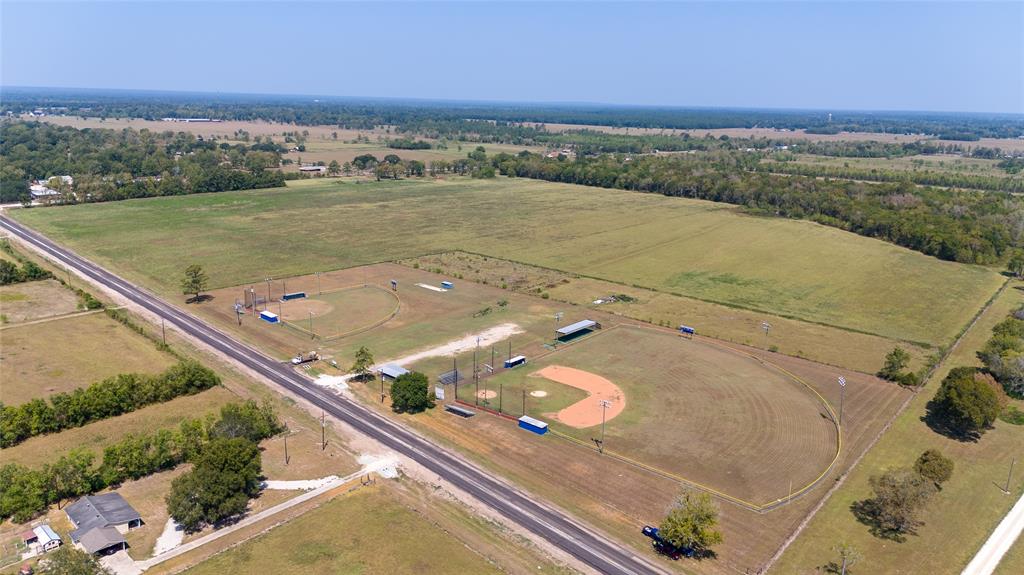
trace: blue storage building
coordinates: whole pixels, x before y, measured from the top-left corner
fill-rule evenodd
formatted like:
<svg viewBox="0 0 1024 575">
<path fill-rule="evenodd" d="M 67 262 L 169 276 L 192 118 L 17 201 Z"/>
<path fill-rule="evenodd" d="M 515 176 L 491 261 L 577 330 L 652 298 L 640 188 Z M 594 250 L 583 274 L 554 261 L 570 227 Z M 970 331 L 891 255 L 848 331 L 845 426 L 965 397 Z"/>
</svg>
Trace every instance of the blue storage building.
<svg viewBox="0 0 1024 575">
<path fill-rule="evenodd" d="M 542 435 L 546 434 L 548 430 L 548 425 L 547 423 L 525 415 L 519 418 L 518 423 L 519 427 L 537 434 Z"/>
<path fill-rule="evenodd" d="M 280 320 L 277 314 L 265 310 L 265 311 L 260 312 L 259 318 L 270 323 L 278 323 Z"/>
</svg>

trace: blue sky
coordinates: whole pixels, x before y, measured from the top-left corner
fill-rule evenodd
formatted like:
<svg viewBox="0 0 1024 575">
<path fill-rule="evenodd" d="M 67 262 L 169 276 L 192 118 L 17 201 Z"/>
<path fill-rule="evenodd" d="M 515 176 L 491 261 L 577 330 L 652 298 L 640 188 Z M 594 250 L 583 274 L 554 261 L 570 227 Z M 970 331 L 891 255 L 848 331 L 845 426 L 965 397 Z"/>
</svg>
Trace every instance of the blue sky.
<svg viewBox="0 0 1024 575">
<path fill-rule="evenodd" d="M 409 3 L 89 2 L 57 3 L 0 1 L 0 84 L 11 86 L 45 86 L 452 99 L 733 107 L 1024 112 L 1024 2 L 988 3 L 737 3 Z"/>
</svg>

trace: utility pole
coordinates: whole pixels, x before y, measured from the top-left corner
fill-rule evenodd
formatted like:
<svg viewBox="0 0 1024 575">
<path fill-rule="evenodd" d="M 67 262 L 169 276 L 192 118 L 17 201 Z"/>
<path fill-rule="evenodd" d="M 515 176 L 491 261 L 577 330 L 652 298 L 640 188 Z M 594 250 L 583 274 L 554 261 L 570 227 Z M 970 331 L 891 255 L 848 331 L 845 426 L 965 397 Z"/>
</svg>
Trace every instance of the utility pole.
<svg viewBox="0 0 1024 575">
<path fill-rule="evenodd" d="M 1010 485 L 1012 474 L 1013 468 L 1015 464 L 1015 457 L 1011 461 L 1005 489 L 1004 488 L 1004 493 L 1009 494 L 1010 492 Z"/>
<path fill-rule="evenodd" d="M 510 336 L 508 344 L 508 360 L 511 360 L 512 356 L 512 341 Z"/>
<path fill-rule="evenodd" d="M 317 271 L 319 272 L 316 272 L 317 286 L 318 295 L 322 294 L 320 279 L 321 272 Z"/>
<path fill-rule="evenodd" d="M 526 390 L 525 387 L 522 391 L 522 414 L 526 416 Z"/>
<path fill-rule="evenodd" d="M 611 403 L 609 400 L 600 400 L 599 404 L 602 409 L 601 437 L 598 442 L 599 452 L 603 454 L 603 446 L 605 439 L 605 434 L 606 412 L 607 408 L 610 407 Z"/>
<path fill-rule="evenodd" d="M 383 403 L 385 398 L 384 385 L 384 375 L 382 371 L 380 375 L 381 389 L 381 402 Z"/>
<path fill-rule="evenodd" d="M 502 412 L 502 407 L 503 389 L 503 385 L 500 381 L 499 384 L 499 407 L 498 411 L 500 415 Z"/>
<path fill-rule="evenodd" d="M 315 339 L 315 334 L 313 331 L 313 313 L 311 310 L 309 313 L 309 330 L 311 334 L 311 338 Z"/>
<path fill-rule="evenodd" d="M 840 388 L 840 400 L 839 421 L 839 425 L 842 426 L 843 414 L 843 407 L 845 391 L 846 381 L 845 377 L 839 375 L 838 381 Z"/>
<path fill-rule="evenodd" d="M 475 405 L 479 405 L 480 394 L 479 389 L 479 378 L 477 370 L 477 353 L 474 348 L 473 363 L 473 376 L 475 387 Z"/>
<path fill-rule="evenodd" d="M 269 278 L 269 277 L 265 279 L 267 286 L 267 297 L 265 303 L 264 310 L 267 310 L 268 308 L 269 303 L 271 299 L 271 290 L 270 283 L 272 278 Z"/>
<path fill-rule="evenodd" d="M 322 448 L 321 446 L 322 451 L 326 449 L 325 426 L 325 413 L 322 409 L 321 425 L 322 435 L 322 442 L 321 440 Z"/>
<path fill-rule="evenodd" d="M 492 374 L 495 367 L 495 349 L 493 345 L 492 346 L 491 361 L 490 366 L 491 364 Z"/>
<path fill-rule="evenodd" d="M 288 465 L 290 460 L 288 452 L 287 437 L 287 428 L 286 430 L 286 434 L 284 437 L 284 451 L 285 465 Z"/>
<path fill-rule="evenodd" d="M 235 312 L 236 310 L 236 317 L 238 325 L 240 326 L 242 322 L 241 321 L 241 307 L 240 309 L 236 303 Z"/>
</svg>

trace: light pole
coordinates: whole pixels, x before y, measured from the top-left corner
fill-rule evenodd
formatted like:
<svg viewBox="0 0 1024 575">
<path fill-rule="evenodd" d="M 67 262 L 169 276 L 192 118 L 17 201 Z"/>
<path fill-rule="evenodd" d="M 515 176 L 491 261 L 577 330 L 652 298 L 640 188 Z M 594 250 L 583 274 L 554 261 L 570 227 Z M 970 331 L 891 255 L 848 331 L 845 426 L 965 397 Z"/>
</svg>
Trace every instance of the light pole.
<svg viewBox="0 0 1024 575">
<path fill-rule="evenodd" d="M 765 334 L 765 347 L 766 353 L 768 350 L 768 339 L 769 333 L 772 327 L 771 324 L 766 321 L 762 321 L 761 326 Z"/>
<path fill-rule="evenodd" d="M 264 309 L 268 309 L 268 306 L 271 299 L 270 287 L 270 283 L 273 279 L 269 277 L 265 279 L 267 286 L 267 296 Z"/>
<path fill-rule="evenodd" d="M 843 407 L 845 391 L 846 381 L 845 377 L 839 375 L 838 381 L 840 388 L 840 400 L 839 421 L 839 425 L 842 426 L 843 414 Z"/>
<path fill-rule="evenodd" d="M 318 295 L 322 294 L 321 287 L 320 279 L 321 271 L 320 273 L 319 271 L 315 273 L 317 281 L 318 293 Z"/>
<path fill-rule="evenodd" d="M 599 452 L 603 454 L 603 446 L 605 438 L 605 432 L 606 412 L 607 408 L 611 406 L 611 402 L 608 400 L 600 400 L 599 404 L 602 409 L 601 437 L 598 442 Z"/>
<path fill-rule="evenodd" d="M 315 334 L 313 331 L 313 312 L 309 310 L 309 330 L 311 334 L 311 338 L 315 340 Z"/>
</svg>

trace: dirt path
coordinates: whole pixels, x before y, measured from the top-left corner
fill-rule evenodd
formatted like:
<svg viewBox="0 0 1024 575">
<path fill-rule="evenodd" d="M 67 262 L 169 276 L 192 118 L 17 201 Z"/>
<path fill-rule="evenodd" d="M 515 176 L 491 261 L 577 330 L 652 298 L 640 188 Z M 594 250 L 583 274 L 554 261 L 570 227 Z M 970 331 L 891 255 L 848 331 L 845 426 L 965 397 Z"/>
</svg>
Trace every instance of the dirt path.
<svg viewBox="0 0 1024 575">
<path fill-rule="evenodd" d="M 558 365 L 552 365 L 535 372 L 530 376 L 538 376 L 588 392 L 590 396 L 559 411 L 556 416 L 557 420 L 572 427 L 579 428 L 591 427 L 602 423 L 602 402 L 608 401 L 607 411 L 603 414 L 606 420 L 613 419 L 623 411 L 626 405 L 626 398 L 620 388 L 608 379 L 586 371 Z"/>
<path fill-rule="evenodd" d="M 1024 530 L 1024 496 L 1022 496 L 993 532 L 975 556 L 963 571 L 961 575 L 991 575 L 999 564 L 1002 558 Z"/>
<path fill-rule="evenodd" d="M 382 363 L 383 364 L 393 363 L 399 365 L 407 365 L 429 357 L 449 356 L 473 349 L 478 344 L 484 348 L 517 334 L 524 332 L 516 323 L 504 323 L 475 334 L 471 334 L 457 340 L 450 341 L 446 344 Z"/>
</svg>

